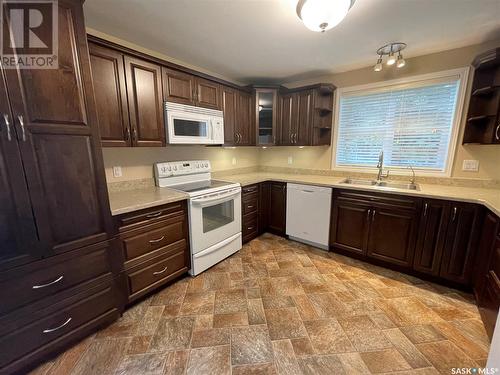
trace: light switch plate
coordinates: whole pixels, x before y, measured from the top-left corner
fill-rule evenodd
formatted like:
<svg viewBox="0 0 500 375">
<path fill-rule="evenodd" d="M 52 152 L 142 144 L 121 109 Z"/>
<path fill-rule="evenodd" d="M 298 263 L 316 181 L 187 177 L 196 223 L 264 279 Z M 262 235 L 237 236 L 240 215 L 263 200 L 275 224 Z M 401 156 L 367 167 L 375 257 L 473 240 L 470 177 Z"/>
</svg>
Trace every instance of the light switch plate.
<svg viewBox="0 0 500 375">
<path fill-rule="evenodd" d="M 293 157 L 292 156 L 288 156 L 288 160 L 287 161 L 289 165 L 293 164 Z"/>
<path fill-rule="evenodd" d="M 463 160 L 463 164 L 462 169 L 464 171 L 473 171 L 477 172 L 479 169 L 479 161 L 477 160 Z"/>
<path fill-rule="evenodd" d="M 121 166 L 113 166 L 113 177 L 118 178 L 118 177 L 122 177 L 122 170 Z"/>
</svg>

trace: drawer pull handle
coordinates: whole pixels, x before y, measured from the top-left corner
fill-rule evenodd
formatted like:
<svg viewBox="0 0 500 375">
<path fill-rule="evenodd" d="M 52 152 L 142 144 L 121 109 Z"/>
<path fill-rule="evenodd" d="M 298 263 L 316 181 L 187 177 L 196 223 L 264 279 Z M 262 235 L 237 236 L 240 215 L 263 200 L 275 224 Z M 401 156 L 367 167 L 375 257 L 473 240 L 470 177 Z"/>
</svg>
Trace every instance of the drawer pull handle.
<svg viewBox="0 0 500 375">
<path fill-rule="evenodd" d="M 167 271 L 168 267 L 167 265 L 163 270 L 155 272 L 153 272 L 153 275 L 159 275 Z"/>
<path fill-rule="evenodd" d="M 157 239 L 151 240 L 149 240 L 150 245 L 151 244 L 154 244 L 162 241 L 165 237 L 166 236 L 163 236 Z"/>
<path fill-rule="evenodd" d="M 44 335 L 45 334 L 53 332 L 58 330 L 64 327 L 71 322 L 72 318 L 70 316 L 64 323 L 59 326 L 54 328 L 48 329 L 43 330 Z"/>
<path fill-rule="evenodd" d="M 159 216 L 162 215 L 163 211 L 159 211 L 159 212 L 152 214 L 150 214 L 146 215 L 146 218 L 151 219 L 149 218 L 154 218 Z"/>
<path fill-rule="evenodd" d="M 369 208 L 367 212 L 367 216 L 366 220 L 369 221 L 370 217 L 371 211 Z"/>
<path fill-rule="evenodd" d="M 249 205 L 248 204 L 247 208 L 251 209 L 255 207 L 253 205 Z"/>
<path fill-rule="evenodd" d="M 425 203 L 424 208 L 423 216 L 425 217 L 427 216 L 428 204 L 429 203 Z"/>
<path fill-rule="evenodd" d="M 456 218 L 457 212 L 457 207 L 454 207 L 453 210 L 452 222 L 454 222 Z"/>
<path fill-rule="evenodd" d="M 45 284 L 37 285 L 32 286 L 32 289 L 39 289 L 47 287 L 57 283 L 63 280 L 63 275 L 62 275 L 53 281 Z"/>
<path fill-rule="evenodd" d="M 255 228 L 252 226 L 250 227 L 248 227 L 247 230 L 252 230 Z"/>
<path fill-rule="evenodd" d="M 375 217 L 376 211 L 377 210 L 373 210 L 372 213 L 372 217 L 371 218 L 373 223 Z"/>
</svg>

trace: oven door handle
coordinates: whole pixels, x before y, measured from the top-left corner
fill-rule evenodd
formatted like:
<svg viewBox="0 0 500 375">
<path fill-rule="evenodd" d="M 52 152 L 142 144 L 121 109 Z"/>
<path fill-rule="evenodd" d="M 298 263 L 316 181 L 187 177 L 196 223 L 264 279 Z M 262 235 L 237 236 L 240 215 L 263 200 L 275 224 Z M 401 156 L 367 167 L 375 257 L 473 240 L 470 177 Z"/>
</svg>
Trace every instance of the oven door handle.
<svg viewBox="0 0 500 375">
<path fill-rule="evenodd" d="M 235 191 L 231 191 L 228 193 L 215 195 L 210 197 L 204 198 L 203 197 L 199 198 L 192 199 L 192 203 L 195 205 L 198 205 L 203 207 L 212 205 L 226 201 L 230 198 L 234 197 L 240 194 L 241 194 L 241 190 L 239 189 Z"/>
<path fill-rule="evenodd" d="M 242 234 L 238 233 L 220 242 L 215 245 L 193 255 L 194 258 L 200 258 L 210 254 L 217 251 L 222 247 L 223 247 L 232 242 L 236 239 Z"/>
</svg>

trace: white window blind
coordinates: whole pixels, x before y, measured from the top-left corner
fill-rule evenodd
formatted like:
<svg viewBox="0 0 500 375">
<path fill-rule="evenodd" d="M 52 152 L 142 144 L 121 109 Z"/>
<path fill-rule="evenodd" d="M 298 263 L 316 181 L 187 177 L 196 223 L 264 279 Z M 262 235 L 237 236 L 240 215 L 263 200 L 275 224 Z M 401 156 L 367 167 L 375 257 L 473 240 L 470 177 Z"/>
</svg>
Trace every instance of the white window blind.
<svg viewBox="0 0 500 375">
<path fill-rule="evenodd" d="M 379 152 L 384 150 L 384 165 L 390 167 L 400 167 L 405 168 L 410 165 L 417 169 L 422 169 L 430 171 L 444 172 L 447 168 L 448 158 L 460 84 L 460 76 L 455 75 L 451 77 L 415 82 L 408 84 L 361 91 L 348 92 L 341 94 L 335 162 L 335 166 L 373 167 L 377 164 Z"/>
</svg>

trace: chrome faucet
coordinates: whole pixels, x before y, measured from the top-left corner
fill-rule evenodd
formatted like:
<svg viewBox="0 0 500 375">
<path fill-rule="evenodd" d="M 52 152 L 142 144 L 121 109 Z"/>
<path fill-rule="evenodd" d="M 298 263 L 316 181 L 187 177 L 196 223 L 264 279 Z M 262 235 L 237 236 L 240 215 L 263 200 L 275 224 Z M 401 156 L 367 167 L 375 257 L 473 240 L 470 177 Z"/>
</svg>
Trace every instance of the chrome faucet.
<svg viewBox="0 0 500 375">
<path fill-rule="evenodd" d="M 382 150 L 379 155 L 379 160 L 377 166 L 378 170 L 377 181 L 378 182 L 385 178 L 388 178 L 389 174 L 389 171 L 387 171 L 384 175 L 383 170 L 383 165 L 384 155 Z"/>
<path fill-rule="evenodd" d="M 408 165 L 408 168 L 411 169 L 412 174 L 412 178 L 410 180 L 410 184 L 415 184 L 416 181 L 416 177 L 414 169 L 413 169 L 412 165 Z"/>
</svg>

